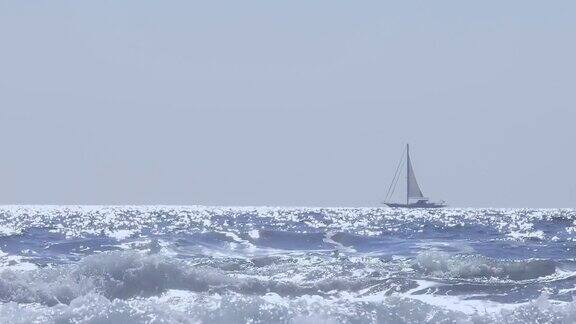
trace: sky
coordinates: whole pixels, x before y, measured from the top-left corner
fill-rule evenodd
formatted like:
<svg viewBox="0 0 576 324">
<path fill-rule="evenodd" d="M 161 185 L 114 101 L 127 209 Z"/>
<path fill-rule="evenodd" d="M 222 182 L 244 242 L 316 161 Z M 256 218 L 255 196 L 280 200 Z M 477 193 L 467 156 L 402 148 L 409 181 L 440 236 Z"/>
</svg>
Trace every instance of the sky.
<svg viewBox="0 0 576 324">
<path fill-rule="evenodd" d="M 576 1 L 301 1 L 139 1 L 0 1 L 0 204 L 143 204 L 309 206 L 380 206 L 405 144 L 410 142 L 413 164 L 423 192 L 432 199 L 443 199 L 455 207 L 576 207 Z"/>
</svg>

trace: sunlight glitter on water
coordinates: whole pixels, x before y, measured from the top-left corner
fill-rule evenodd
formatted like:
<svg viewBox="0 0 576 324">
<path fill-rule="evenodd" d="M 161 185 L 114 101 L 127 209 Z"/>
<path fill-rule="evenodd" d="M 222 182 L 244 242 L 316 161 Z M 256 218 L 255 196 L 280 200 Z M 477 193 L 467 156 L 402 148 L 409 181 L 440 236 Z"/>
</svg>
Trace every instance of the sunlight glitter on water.
<svg viewBox="0 0 576 324">
<path fill-rule="evenodd" d="M 576 212 L 572 210 L 457 209 L 409 211 L 379 208 L 303 208 L 127 206 L 8 206 L 0 209 L 0 322 L 21 323 L 278 323 L 390 323 L 449 322 L 478 323 L 571 322 L 576 319 L 576 306 L 571 299 L 576 292 L 575 231 Z"/>
</svg>

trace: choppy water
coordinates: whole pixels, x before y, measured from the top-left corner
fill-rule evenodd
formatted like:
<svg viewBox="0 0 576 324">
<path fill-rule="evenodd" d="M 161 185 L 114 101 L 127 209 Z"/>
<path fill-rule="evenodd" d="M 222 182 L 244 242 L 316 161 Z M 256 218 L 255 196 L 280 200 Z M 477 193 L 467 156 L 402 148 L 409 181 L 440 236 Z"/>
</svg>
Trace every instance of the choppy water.
<svg viewBox="0 0 576 324">
<path fill-rule="evenodd" d="M 41 207 L 13 206 L 0 208 L 0 323 L 426 323 L 576 323 L 576 302 L 572 302 L 576 289 L 576 210 L 455 209 L 410 211 L 386 209 L 158 207 Z"/>
</svg>

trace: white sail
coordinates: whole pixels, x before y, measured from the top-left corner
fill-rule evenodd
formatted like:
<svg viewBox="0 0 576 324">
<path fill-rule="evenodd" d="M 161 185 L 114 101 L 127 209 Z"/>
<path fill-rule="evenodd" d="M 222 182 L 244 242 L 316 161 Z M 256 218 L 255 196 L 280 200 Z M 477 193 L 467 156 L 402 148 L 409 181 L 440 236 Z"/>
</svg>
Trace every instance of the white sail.
<svg viewBox="0 0 576 324">
<path fill-rule="evenodd" d="M 408 152 L 407 159 L 407 170 L 408 174 L 407 179 L 407 184 L 408 186 L 407 191 L 408 199 L 413 198 L 424 198 L 424 197 L 420 188 L 417 182 L 410 158 L 409 154 Z"/>
<path fill-rule="evenodd" d="M 440 208 L 448 206 L 443 201 L 439 202 L 430 202 L 424 196 L 417 181 L 410 156 L 410 148 L 408 144 L 402 154 L 402 157 L 397 167 L 396 172 L 388 189 L 385 200 L 385 204 L 393 208 Z M 400 197 L 396 197 L 395 192 L 401 195 Z M 398 184 L 400 190 L 396 190 Z"/>
</svg>

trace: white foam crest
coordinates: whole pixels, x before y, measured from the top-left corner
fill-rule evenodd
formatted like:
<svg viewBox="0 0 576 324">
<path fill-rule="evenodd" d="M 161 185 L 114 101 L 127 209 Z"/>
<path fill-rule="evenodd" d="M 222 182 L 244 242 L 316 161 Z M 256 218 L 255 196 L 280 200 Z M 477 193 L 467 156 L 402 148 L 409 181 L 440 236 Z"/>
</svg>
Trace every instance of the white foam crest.
<svg viewBox="0 0 576 324">
<path fill-rule="evenodd" d="M 0 272 L 4 270 L 19 271 L 24 271 L 36 269 L 38 267 L 34 264 L 29 262 L 23 257 L 19 255 L 11 255 L 0 250 Z"/>
<path fill-rule="evenodd" d="M 547 260 L 541 260 L 533 259 L 517 261 L 513 260 L 506 261 L 490 259 L 479 255 L 451 255 L 447 253 L 435 251 L 421 252 L 415 260 L 414 267 L 418 270 L 426 274 L 441 278 L 467 279 L 478 280 L 492 280 L 500 282 L 507 280 L 517 282 L 526 281 L 553 276 L 559 273 L 554 262 Z"/>
<path fill-rule="evenodd" d="M 419 300 L 413 297 L 385 296 L 378 298 L 343 298 L 337 299 L 311 295 L 295 297 L 284 297 L 272 294 L 258 296 L 233 293 L 225 294 L 211 294 L 174 290 L 170 290 L 160 296 L 122 300 L 111 300 L 99 294 L 91 293 L 74 299 L 67 305 L 62 304 L 50 307 L 36 304 L 26 305 L 11 303 L 0 303 L 0 318 L 2 322 L 19 324 L 28 323 L 120 323 L 124 324 L 141 323 L 243 323 L 251 322 L 274 323 L 429 323 L 571 323 L 576 320 L 576 304 L 551 301 L 545 294 L 533 302 L 516 305 L 484 309 L 471 304 L 464 304 L 449 297 L 440 297 L 435 301 L 423 297 Z"/>
<path fill-rule="evenodd" d="M 259 268 L 253 273 L 238 274 L 228 273 L 211 266 L 197 266 L 192 263 L 175 259 L 163 254 L 149 254 L 142 252 L 127 251 L 123 252 L 109 252 L 89 256 L 76 263 L 54 267 L 20 272 L 8 270 L 0 272 L 0 302 L 37 303 L 50 306 L 62 303 L 68 304 L 71 300 L 95 291 L 109 298 L 127 299 L 135 297 L 158 295 L 170 289 L 177 289 L 198 292 L 204 292 L 214 290 L 247 294 L 265 294 L 269 292 L 284 295 L 325 294 L 332 289 L 347 290 L 359 290 L 382 280 L 377 278 L 366 278 L 366 272 L 359 273 L 355 276 L 339 277 L 337 271 L 328 276 L 312 269 L 319 269 L 316 264 L 306 265 L 311 269 L 307 277 L 297 278 L 298 268 L 292 262 L 286 263 L 286 268 L 281 265 Z M 284 273 L 287 268 L 293 275 L 288 278 Z"/>
</svg>

